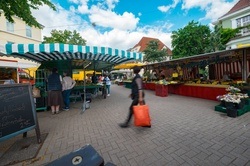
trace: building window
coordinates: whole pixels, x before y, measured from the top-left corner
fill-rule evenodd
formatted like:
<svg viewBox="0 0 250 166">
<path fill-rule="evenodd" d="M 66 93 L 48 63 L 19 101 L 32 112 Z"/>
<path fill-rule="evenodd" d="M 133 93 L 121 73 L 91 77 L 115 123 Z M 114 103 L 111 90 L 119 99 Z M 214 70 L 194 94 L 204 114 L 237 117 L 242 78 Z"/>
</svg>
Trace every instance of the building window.
<svg viewBox="0 0 250 166">
<path fill-rule="evenodd" d="M 250 25 L 250 15 L 246 16 L 242 17 L 243 18 L 236 19 L 237 26 L 238 27 L 236 28 L 241 27 L 245 26 Z M 241 30 L 240 34 L 243 35 L 249 34 L 250 32 L 249 28 L 245 28 L 241 29 Z"/>
<path fill-rule="evenodd" d="M 14 23 L 12 23 L 8 21 L 6 23 L 7 31 L 10 32 L 14 32 Z"/>
<path fill-rule="evenodd" d="M 14 42 L 8 41 L 7 40 L 7 44 L 14 44 Z"/>
<path fill-rule="evenodd" d="M 32 37 L 32 33 L 31 28 L 30 26 L 26 25 L 26 37 Z"/>
</svg>

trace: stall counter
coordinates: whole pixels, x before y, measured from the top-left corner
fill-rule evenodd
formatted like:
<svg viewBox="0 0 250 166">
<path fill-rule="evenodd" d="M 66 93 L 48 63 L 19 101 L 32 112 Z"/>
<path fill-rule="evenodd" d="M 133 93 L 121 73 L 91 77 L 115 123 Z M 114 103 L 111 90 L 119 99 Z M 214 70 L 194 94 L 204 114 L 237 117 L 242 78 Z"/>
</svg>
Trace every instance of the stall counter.
<svg viewBox="0 0 250 166">
<path fill-rule="evenodd" d="M 221 85 L 203 84 L 169 84 L 168 87 L 168 92 L 174 94 L 186 96 L 201 98 L 206 99 L 213 100 L 217 100 L 216 97 L 220 95 L 226 94 L 226 88 L 230 86 L 228 85 Z"/>
</svg>

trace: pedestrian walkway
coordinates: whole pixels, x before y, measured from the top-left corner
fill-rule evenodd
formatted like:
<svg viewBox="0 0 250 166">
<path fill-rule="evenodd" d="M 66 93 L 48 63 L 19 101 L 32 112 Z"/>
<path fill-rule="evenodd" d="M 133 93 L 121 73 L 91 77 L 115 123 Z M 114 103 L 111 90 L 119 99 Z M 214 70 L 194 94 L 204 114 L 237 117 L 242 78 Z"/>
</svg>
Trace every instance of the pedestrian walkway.
<svg viewBox="0 0 250 166">
<path fill-rule="evenodd" d="M 121 86 L 111 85 L 111 94 L 107 99 L 99 98 L 95 98 L 90 105 L 92 106 L 81 115 L 81 102 L 72 103 L 70 111 L 64 111 L 57 115 L 51 115 L 50 111 L 44 112 L 39 112 L 38 117 L 41 133 L 49 133 L 35 160 L 31 162 L 27 161 L 16 165 L 41 165 L 50 162 L 87 144 L 91 144 L 99 153 L 103 157 L 105 162 L 109 161 L 119 166 L 152 166 L 199 165 L 203 166 L 218 165 L 246 166 L 250 164 L 250 112 L 236 118 L 230 118 L 221 113 L 214 111 L 214 107 L 219 102 L 170 94 L 168 97 L 156 97 L 153 91 L 146 91 L 146 103 L 150 106 L 150 110 L 152 121 L 152 128 L 145 128 L 135 127 L 131 124 L 130 128 L 120 128 L 117 124 L 125 121 L 131 101 L 129 98 L 130 90 Z M 0 143 L 0 148 L 10 146 L 16 139 L 20 139 L 22 135 Z M 34 136 L 36 131 L 30 131 L 27 136 Z"/>
</svg>

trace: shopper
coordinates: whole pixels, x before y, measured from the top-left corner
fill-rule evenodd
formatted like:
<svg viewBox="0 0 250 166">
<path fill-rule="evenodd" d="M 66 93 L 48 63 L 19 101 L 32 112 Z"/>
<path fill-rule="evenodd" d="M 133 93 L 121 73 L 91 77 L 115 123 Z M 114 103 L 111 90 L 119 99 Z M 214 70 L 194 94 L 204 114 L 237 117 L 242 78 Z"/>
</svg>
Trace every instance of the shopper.
<svg viewBox="0 0 250 166">
<path fill-rule="evenodd" d="M 63 87 L 63 98 L 65 106 L 63 110 L 68 111 L 70 107 L 69 104 L 70 106 L 70 94 L 73 87 L 75 86 L 76 82 L 76 81 L 71 78 L 68 74 L 67 72 L 63 72 L 63 85 L 62 83 Z"/>
<path fill-rule="evenodd" d="M 111 82 L 109 78 L 105 73 L 104 75 L 103 79 L 103 83 L 107 84 L 106 85 L 107 91 L 107 96 L 110 96 L 110 90 Z"/>
<path fill-rule="evenodd" d="M 58 73 L 57 67 L 52 69 L 52 74 L 48 76 L 47 80 L 48 82 L 47 86 L 48 94 L 48 106 L 52 107 L 51 108 L 52 114 L 57 114 L 59 113 L 60 105 L 62 106 L 63 105 L 62 90 L 62 78 Z"/>
<path fill-rule="evenodd" d="M 135 75 L 132 81 L 131 89 L 131 93 L 129 97 L 133 100 L 129 108 L 129 113 L 127 118 L 124 123 L 119 124 L 119 126 L 123 128 L 128 127 L 128 126 L 133 114 L 133 106 L 140 104 L 145 104 L 144 97 L 143 86 L 143 82 L 141 76 L 139 75 L 140 69 L 140 67 L 139 66 L 135 66 L 133 69 L 133 71 Z"/>
</svg>

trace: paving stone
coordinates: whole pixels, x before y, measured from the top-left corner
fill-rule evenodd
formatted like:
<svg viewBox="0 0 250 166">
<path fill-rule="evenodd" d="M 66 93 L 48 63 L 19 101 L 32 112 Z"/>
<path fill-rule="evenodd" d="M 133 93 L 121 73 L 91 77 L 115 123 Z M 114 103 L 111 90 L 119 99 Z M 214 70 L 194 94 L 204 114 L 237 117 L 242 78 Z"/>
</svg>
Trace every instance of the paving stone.
<svg viewBox="0 0 250 166">
<path fill-rule="evenodd" d="M 244 158 L 240 157 L 236 159 L 233 161 L 233 165 L 234 164 L 237 166 L 246 166 L 250 164 L 249 160 L 248 160 Z M 247 165 L 247 163 L 248 163 L 248 164 Z"/>
<path fill-rule="evenodd" d="M 224 157 L 220 159 L 220 162 L 226 165 L 228 165 L 233 162 L 234 159 L 235 161 L 235 157 L 231 156 L 230 157 L 228 156 L 224 156 Z"/>
<path fill-rule="evenodd" d="M 250 165 L 250 161 L 249 157 L 250 151 L 250 112 L 236 118 L 229 118 L 214 111 L 214 107 L 219 102 L 208 100 L 182 96 L 171 94 L 167 97 L 156 97 L 154 91 L 145 90 L 145 99 L 150 108 L 150 113 L 152 121 L 152 128 L 148 128 L 134 127 L 132 118 L 130 127 L 126 128 L 121 128 L 117 125 L 126 119 L 131 101 L 127 96 L 130 94 L 130 90 L 121 86 L 111 85 L 112 94 L 109 98 L 105 99 L 98 96 L 92 100 L 90 109 L 87 109 L 82 115 L 80 111 L 82 104 L 81 102 L 71 103 L 71 111 L 63 111 L 54 117 L 49 111 L 37 112 L 41 133 L 49 133 L 37 156 L 40 160 L 32 163 L 32 165 L 41 165 L 50 162 L 87 144 L 91 144 L 103 158 L 117 165 L 145 166 L 149 165 L 156 166 L 170 165 L 172 166 L 189 165 L 216 166 L 227 165 L 238 166 L 242 165 L 246 166 Z M 18 139 L 23 137 L 18 136 L 0 143 L 0 156 Z M 31 130 L 28 134 L 35 135 L 35 131 Z M 26 161 L 27 164 L 32 161 Z"/>
</svg>

